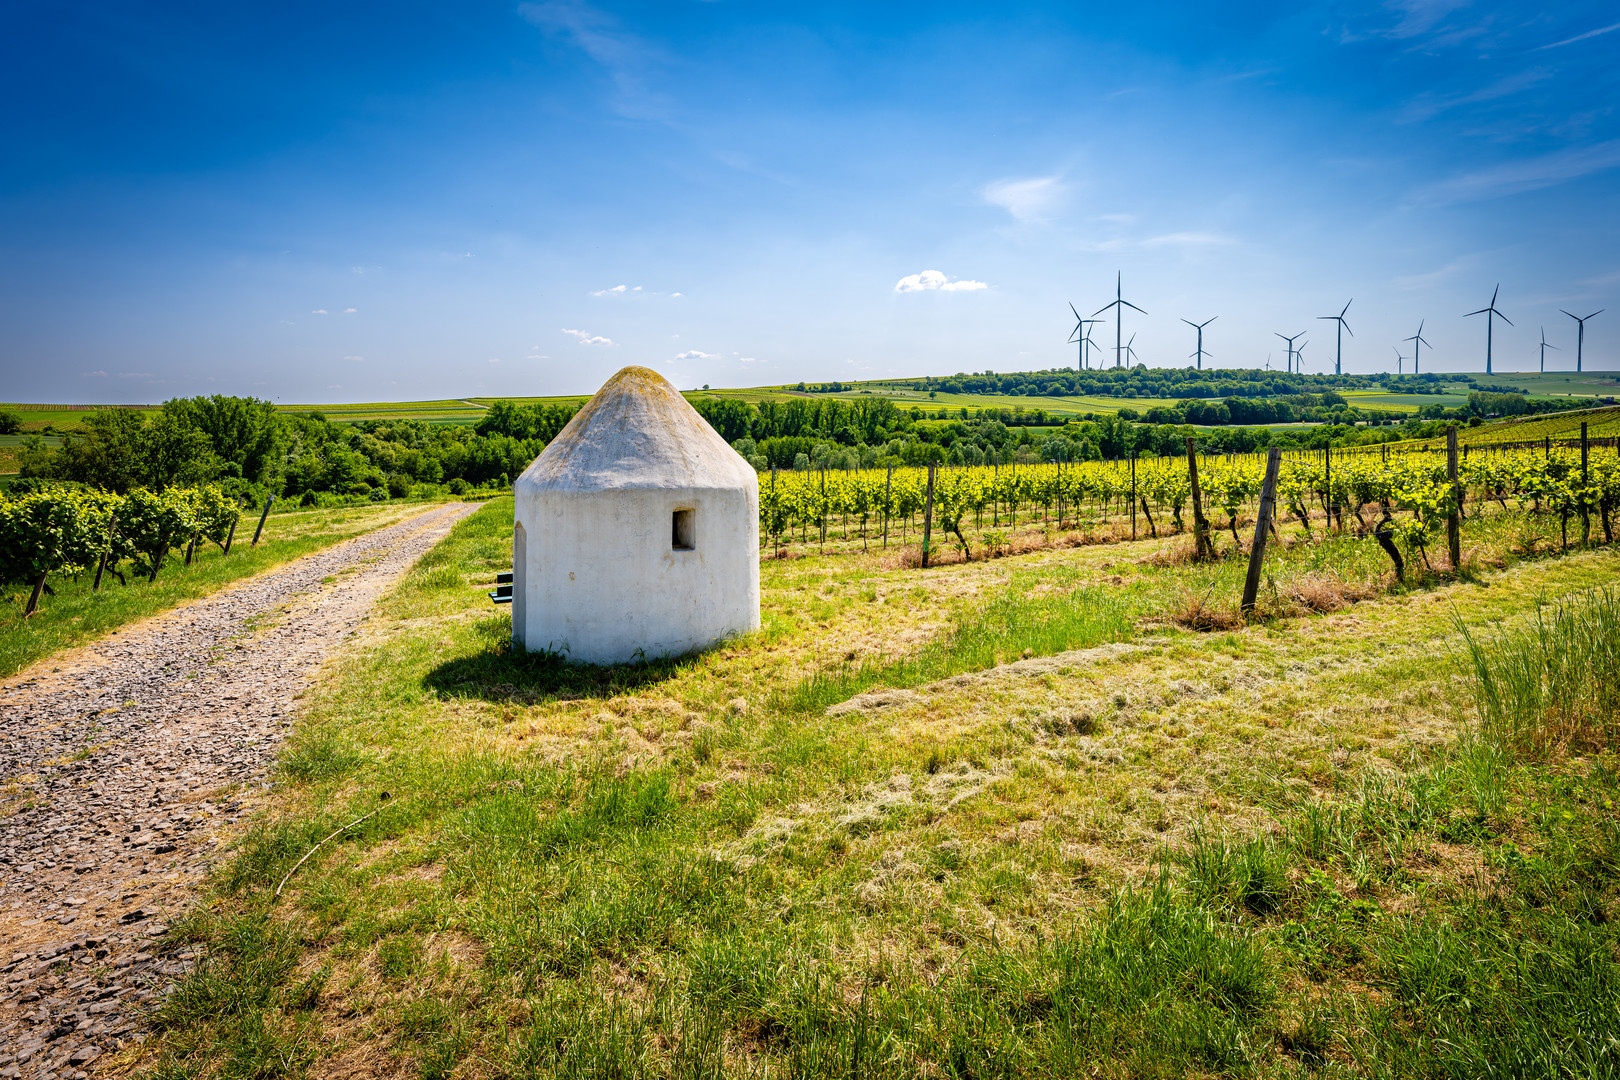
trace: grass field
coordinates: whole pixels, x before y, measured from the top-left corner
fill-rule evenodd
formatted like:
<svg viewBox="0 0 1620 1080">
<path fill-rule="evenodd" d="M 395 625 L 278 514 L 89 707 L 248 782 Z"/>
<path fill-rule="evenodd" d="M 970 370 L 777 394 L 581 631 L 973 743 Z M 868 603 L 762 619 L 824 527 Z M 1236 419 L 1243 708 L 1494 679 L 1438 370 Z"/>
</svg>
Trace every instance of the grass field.
<svg viewBox="0 0 1620 1080">
<path fill-rule="evenodd" d="M 1082 548 L 921 571 L 901 569 L 895 553 L 764 562 L 764 629 L 699 657 L 617 669 L 571 669 L 507 651 L 508 620 L 469 586 L 508 566 L 511 502 L 502 499 L 465 521 L 381 605 L 363 634 L 324 671 L 282 765 L 282 787 L 216 877 L 217 894 L 178 933 L 209 958 L 163 1006 L 158 1034 L 127 1061 L 162 1076 L 767 1076 L 813 1077 L 1613 1075 L 1620 1066 L 1620 822 L 1615 747 L 1620 671 L 1619 552 L 1601 547 L 1543 558 L 1552 522 L 1479 513 L 1465 525 L 1466 574 L 1392 589 L 1370 540 L 1287 531 L 1265 586 L 1267 620 L 1228 632 L 1188 633 L 1175 620 L 1192 606 L 1233 593 L 1242 563 L 1188 564 L 1184 537 Z M 317 840 L 375 810 L 297 870 L 279 901 L 274 887 Z"/>
</svg>

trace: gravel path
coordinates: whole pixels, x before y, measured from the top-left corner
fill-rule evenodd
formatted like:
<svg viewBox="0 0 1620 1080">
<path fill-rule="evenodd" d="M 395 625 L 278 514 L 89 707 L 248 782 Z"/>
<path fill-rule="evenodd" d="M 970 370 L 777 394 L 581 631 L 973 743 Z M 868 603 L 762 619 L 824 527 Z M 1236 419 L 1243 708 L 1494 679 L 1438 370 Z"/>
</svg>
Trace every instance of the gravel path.
<svg viewBox="0 0 1620 1080">
<path fill-rule="evenodd" d="M 194 962 L 190 952 L 165 942 L 166 918 L 182 910 L 253 793 L 260 790 L 312 673 L 363 619 L 376 598 L 476 505 L 456 504 L 438 508 L 233 585 L 205 599 L 112 633 L 100 642 L 47 660 L 0 686 L 0 807 L 23 807 L 0 823 L 0 1080 L 81 1076 L 128 1040 L 142 1038 L 141 1013 Z"/>
</svg>

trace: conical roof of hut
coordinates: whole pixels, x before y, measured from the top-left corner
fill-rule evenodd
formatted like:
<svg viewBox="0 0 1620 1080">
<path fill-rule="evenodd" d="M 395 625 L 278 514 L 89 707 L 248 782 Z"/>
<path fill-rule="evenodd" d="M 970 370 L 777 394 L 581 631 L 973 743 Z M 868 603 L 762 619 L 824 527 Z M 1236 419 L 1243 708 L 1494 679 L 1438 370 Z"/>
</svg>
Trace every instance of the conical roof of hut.
<svg viewBox="0 0 1620 1080">
<path fill-rule="evenodd" d="M 757 485 L 757 473 L 703 418 L 667 379 L 647 367 L 629 366 L 615 373 L 520 476 L 517 484 L 551 490 L 674 489 L 729 488 Z"/>
</svg>

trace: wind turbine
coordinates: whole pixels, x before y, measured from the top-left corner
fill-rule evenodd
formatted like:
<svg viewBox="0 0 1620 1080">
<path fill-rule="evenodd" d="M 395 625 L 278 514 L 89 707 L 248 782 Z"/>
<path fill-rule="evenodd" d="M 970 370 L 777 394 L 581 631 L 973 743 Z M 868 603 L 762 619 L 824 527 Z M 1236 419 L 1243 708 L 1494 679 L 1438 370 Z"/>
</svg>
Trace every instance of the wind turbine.
<svg viewBox="0 0 1620 1080">
<path fill-rule="evenodd" d="M 1291 337 L 1276 332 L 1275 335 L 1284 340 L 1287 344 L 1288 352 L 1287 371 L 1290 373 L 1296 373 L 1294 370 L 1294 362 L 1295 350 L 1293 342 L 1298 338 L 1304 335 L 1305 332 L 1301 332 Z"/>
<path fill-rule="evenodd" d="M 1215 316 L 1201 324 L 1192 322 L 1184 318 L 1180 320 L 1197 330 L 1197 347 L 1194 354 L 1197 358 L 1197 370 L 1202 371 L 1202 358 L 1204 351 L 1202 344 L 1203 329 L 1219 316 Z"/>
<path fill-rule="evenodd" d="M 1127 359 L 1126 367 L 1128 368 L 1132 362 L 1136 361 L 1136 355 L 1132 346 L 1134 342 L 1135 333 L 1133 333 L 1132 338 L 1127 341 L 1124 348 Z"/>
<path fill-rule="evenodd" d="M 1116 308 L 1116 368 L 1121 367 L 1124 354 L 1121 342 L 1122 336 L 1122 316 L 1124 307 L 1129 307 L 1145 315 L 1147 313 L 1135 305 L 1122 299 L 1122 274 L 1117 271 L 1116 286 L 1116 300 L 1094 312 L 1094 317 L 1111 308 Z"/>
<path fill-rule="evenodd" d="M 1095 345 L 1090 340 L 1086 327 L 1101 320 L 1088 320 L 1079 316 L 1072 303 L 1070 303 L 1071 310 L 1074 314 L 1078 323 L 1071 333 L 1067 343 L 1076 343 L 1079 347 L 1079 369 L 1085 369 L 1088 354 L 1087 345 Z"/>
<path fill-rule="evenodd" d="M 1299 373 L 1303 373 L 1303 350 L 1309 342 L 1301 342 L 1301 344 L 1295 349 L 1296 365 Z"/>
<path fill-rule="evenodd" d="M 1565 310 L 1559 309 L 1565 314 L 1576 320 L 1578 325 L 1577 356 L 1577 372 L 1582 372 L 1582 357 L 1584 338 L 1584 322 L 1607 309 L 1600 309 L 1585 317 L 1576 316 Z"/>
<path fill-rule="evenodd" d="M 1480 314 L 1487 314 L 1487 364 L 1485 372 L 1488 376 L 1492 374 L 1492 341 L 1494 322 L 1494 318 L 1500 317 L 1511 326 L 1513 325 L 1507 317 L 1494 308 L 1499 290 L 1499 283 L 1493 291 L 1492 301 L 1487 307 L 1465 315 L 1464 317 L 1470 317 Z"/>
<path fill-rule="evenodd" d="M 1539 345 L 1540 357 L 1540 369 L 1541 373 L 1545 373 L 1545 353 L 1547 349 L 1551 348 L 1559 352 L 1558 347 L 1549 345 L 1545 338 L 1545 330 L 1543 326 L 1541 329 L 1541 340 Z"/>
<path fill-rule="evenodd" d="M 1403 340 L 1413 342 L 1414 346 L 1414 376 L 1420 372 L 1420 345 L 1430 345 L 1422 336 L 1422 331 L 1425 320 L 1420 320 L 1420 325 L 1416 334 Z"/>
<path fill-rule="evenodd" d="M 1398 347 L 1392 346 L 1397 356 L 1397 374 L 1399 377 L 1402 373 L 1402 364 L 1405 358 L 1400 352 Z"/>
<path fill-rule="evenodd" d="M 1336 376 L 1341 374 L 1342 358 L 1342 339 L 1343 333 L 1349 330 L 1347 323 L 1344 316 L 1353 301 L 1353 297 L 1344 307 L 1338 315 L 1318 317 L 1319 319 L 1336 321 L 1338 331 L 1335 368 Z"/>
</svg>

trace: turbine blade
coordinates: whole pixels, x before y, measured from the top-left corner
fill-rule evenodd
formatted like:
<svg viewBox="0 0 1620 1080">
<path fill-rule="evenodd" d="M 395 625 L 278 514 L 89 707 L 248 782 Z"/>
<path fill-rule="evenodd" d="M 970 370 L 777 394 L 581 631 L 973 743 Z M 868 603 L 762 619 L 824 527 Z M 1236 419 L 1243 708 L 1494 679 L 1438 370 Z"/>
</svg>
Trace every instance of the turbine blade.
<svg viewBox="0 0 1620 1080">
<path fill-rule="evenodd" d="M 1514 325 L 1509 318 L 1498 311 L 1493 313 L 1498 317 L 1502 317 L 1510 326 Z"/>
<path fill-rule="evenodd" d="M 1074 307 L 1073 303 L 1069 302 L 1068 306 L 1070 306 L 1072 312 L 1075 316 L 1077 320 L 1081 319 Z"/>
<path fill-rule="evenodd" d="M 1480 309 L 1474 312 L 1466 313 L 1464 317 L 1470 317 L 1493 310 L 1492 308 L 1488 308 L 1484 309 Z"/>
<path fill-rule="evenodd" d="M 1601 314 L 1605 309 L 1599 309 L 1599 310 L 1585 317 L 1589 319 L 1596 316 L 1594 315 Z"/>
<path fill-rule="evenodd" d="M 1119 301 L 1121 303 L 1132 308 L 1145 315 L 1149 313 L 1144 310 L 1129 302 Z"/>
</svg>

